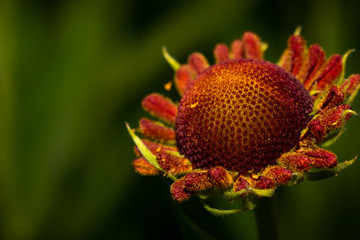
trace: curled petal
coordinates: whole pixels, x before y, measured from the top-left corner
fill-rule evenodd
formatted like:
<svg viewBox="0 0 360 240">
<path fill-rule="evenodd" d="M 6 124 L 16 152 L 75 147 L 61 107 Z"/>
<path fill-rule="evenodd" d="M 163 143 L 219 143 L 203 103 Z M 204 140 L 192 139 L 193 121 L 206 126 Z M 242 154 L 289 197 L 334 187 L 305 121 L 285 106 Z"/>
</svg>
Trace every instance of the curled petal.
<svg viewBox="0 0 360 240">
<path fill-rule="evenodd" d="M 337 107 L 330 109 L 328 112 L 324 113 L 322 117 L 320 118 L 322 122 L 328 129 L 328 131 L 337 129 L 338 128 L 348 120 L 353 115 L 353 111 L 346 111 L 351 109 L 350 105 L 344 104 Z"/>
<path fill-rule="evenodd" d="M 193 169 L 189 160 L 164 151 L 161 151 L 157 153 L 156 158 L 157 159 L 159 164 L 164 171 L 168 173 L 175 174 L 183 174 L 191 171 Z"/>
<path fill-rule="evenodd" d="M 310 89 L 313 83 L 318 72 L 322 67 L 326 59 L 325 53 L 323 49 L 318 45 L 316 44 L 312 44 L 314 45 L 310 45 L 305 62 L 305 66 L 301 72 L 300 74 L 299 72 L 298 79 L 302 82 L 304 82 L 304 85 L 306 89 Z"/>
<path fill-rule="evenodd" d="M 291 68 L 290 53 L 289 49 L 285 49 L 281 57 L 280 58 L 279 62 L 278 60 L 278 65 L 280 66 L 287 71 L 290 72 Z"/>
<path fill-rule="evenodd" d="M 181 96 L 185 93 L 185 91 L 189 88 L 191 83 L 194 79 L 196 75 L 195 71 L 188 65 L 183 65 L 176 71 L 175 76 L 175 84 Z"/>
<path fill-rule="evenodd" d="M 170 123 L 175 123 L 175 121 L 177 110 L 177 106 L 169 99 L 159 94 L 155 93 L 154 93 L 145 97 L 142 102 L 142 106 L 144 110 L 148 112 L 154 116 L 159 118 L 160 119 Z"/>
<path fill-rule="evenodd" d="M 334 86 L 331 87 L 328 92 L 324 99 L 324 100 L 321 104 L 320 110 L 321 109 L 327 109 L 332 108 L 338 106 L 343 103 L 345 96 L 345 95 L 341 90 L 340 88 L 334 85 Z"/>
<path fill-rule="evenodd" d="M 231 46 L 232 55 L 232 59 L 238 59 L 243 58 L 244 52 L 244 46 L 243 42 L 239 39 L 235 39 L 237 40 L 234 40 Z"/>
<path fill-rule="evenodd" d="M 316 138 L 317 142 L 319 142 L 324 139 L 327 133 L 328 133 L 333 130 L 340 128 L 343 124 L 345 124 L 354 113 L 351 109 L 350 105 L 344 104 L 343 103 L 342 105 L 329 109 L 323 112 L 316 118 L 310 121 L 308 125 L 309 130 L 310 134 Z"/>
<path fill-rule="evenodd" d="M 167 141 L 175 140 L 175 133 L 174 129 L 164 126 L 163 125 L 146 118 L 143 118 L 139 120 L 140 131 L 144 136 L 149 138 L 158 140 Z"/>
<path fill-rule="evenodd" d="M 314 119 L 308 124 L 309 130 L 309 132 L 308 133 L 312 135 L 317 141 L 318 142 L 322 141 L 325 137 L 327 133 L 328 132 L 326 127 L 325 127 L 320 119 Z"/>
<path fill-rule="evenodd" d="M 263 176 L 260 176 L 256 177 L 252 177 L 250 183 L 251 187 L 257 189 L 270 189 L 275 187 L 275 181 L 267 177 Z"/>
<path fill-rule="evenodd" d="M 170 188 L 171 196 L 172 194 L 173 199 L 178 202 L 182 202 L 189 199 L 193 194 L 194 193 L 188 192 L 185 188 L 185 180 L 186 179 L 182 178 L 173 183 Z"/>
<path fill-rule="evenodd" d="M 157 175 L 161 172 L 157 169 L 144 158 L 142 157 L 139 158 L 135 159 L 132 164 L 136 172 L 142 175 L 148 176 L 152 176 Z"/>
<path fill-rule="evenodd" d="M 248 59 L 262 59 L 263 57 L 263 52 L 261 48 L 261 42 L 259 37 L 255 34 L 251 32 L 245 32 L 242 38 L 242 39 L 244 46 L 244 57 Z"/>
<path fill-rule="evenodd" d="M 218 167 L 220 166 L 216 167 L 215 167 L 208 170 L 208 176 L 210 180 L 212 183 L 213 187 L 220 188 L 227 188 L 231 186 L 233 182 L 233 179 L 229 173 L 222 167 Z"/>
<path fill-rule="evenodd" d="M 281 165 L 292 170 L 292 171 L 301 172 L 307 171 L 311 169 L 311 161 L 308 156 L 305 155 L 301 153 L 296 152 L 292 152 L 290 153 L 286 153 L 281 155 L 278 161 L 280 165 Z"/>
<path fill-rule="evenodd" d="M 197 192 L 206 190 L 212 187 L 212 184 L 209 179 L 206 171 L 199 171 L 197 172 L 193 172 L 188 174 L 184 176 L 185 186 L 186 190 L 190 192 Z"/>
<path fill-rule="evenodd" d="M 250 188 L 249 187 L 249 182 L 244 178 L 240 176 L 241 177 L 238 177 L 234 184 L 233 189 L 234 192 L 237 192 L 242 190 Z"/>
<path fill-rule="evenodd" d="M 199 53 L 194 53 L 190 55 L 188 59 L 188 62 L 191 68 L 198 74 L 202 72 L 209 67 L 209 64 L 207 60 L 203 54 Z"/>
<path fill-rule="evenodd" d="M 355 96 L 358 91 L 360 87 L 360 75 L 358 74 L 353 74 L 355 75 L 351 75 L 348 79 L 347 78 L 344 82 L 340 87 L 340 88 L 344 93 L 346 96 L 350 96 L 350 98 L 356 97 Z"/>
<path fill-rule="evenodd" d="M 317 83 L 317 87 L 316 90 L 323 90 L 333 83 L 340 75 L 342 71 L 343 66 L 342 65 L 342 58 L 339 54 L 335 54 L 328 59 L 323 68 L 321 72 L 318 76 L 315 81 Z"/>
<path fill-rule="evenodd" d="M 207 170 L 192 172 L 189 173 L 175 182 L 171 187 L 171 192 L 174 199 L 179 202 L 186 200 L 198 192 L 210 189 L 214 187 L 217 188 L 226 188 L 230 187 L 233 181 L 231 176 L 226 170 L 221 167 L 215 167 L 215 168 Z"/>
<path fill-rule="evenodd" d="M 337 156 L 333 153 L 324 149 L 309 149 L 307 150 L 301 151 L 302 153 L 310 158 L 311 162 L 311 166 L 317 168 L 331 168 L 336 167 L 337 163 Z"/>
<path fill-rule="evenodd" d="M 214 51 L 215 61 L 217 63 L 225 62 L 225 61 L 229 60 L 229 52 L 228 47 L 224 44 L 217 44 L 215 47 Z"/>
<path fill-rule="evenodd" d="M 281 166 L 268 166 L 264 171 L 263 176 L 273 180 L 274 181 L 276 185 L 283 185 L 287 183 L 291 180 L 293 172 L 290 170 Z"/>
<path fill-rule="evenodd" d="M 288 42 L 289 56 L 289 61 L 291 61 L 290 65 L 291 67 L 290 71 L 294 76 L 298 75 L 302 67 L 304 61 L 306 48 L 306 43 L 303 37 L 299 35 L 294 35 L 289 38 Z"/>
</svg>

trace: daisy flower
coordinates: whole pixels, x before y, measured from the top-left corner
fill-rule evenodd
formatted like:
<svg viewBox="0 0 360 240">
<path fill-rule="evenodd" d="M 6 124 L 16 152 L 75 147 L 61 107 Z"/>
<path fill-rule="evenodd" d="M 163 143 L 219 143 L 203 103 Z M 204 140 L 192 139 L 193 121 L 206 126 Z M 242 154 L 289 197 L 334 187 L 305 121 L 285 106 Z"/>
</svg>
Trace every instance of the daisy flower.
<svg viewBox="0 0 360 240">
<path fill-rule="evenodd" d="M 234 40 L 229 48 L 226 44 L 217 44 L 214 49 L 215 63 L 211 65 L 204 55 L 196 52 L 191 54 L 186 64 L 180 64 L 163 49 L 165 58 L 175 70 L 174 84 L 179 92 L 180 100 L 174 101 L 158 93 L 152 93 L 143 99 L 142 106 L 154 119 L 144 118 L 140 119 L 138 129 L 131 129 L 127 123 L 129 132 L 135 143 L 135 153 L 138 157 L 133 162 L 134 170 L 143 175 L 162 175 L 174 181 L 169 189 L 175 202 L 183 202 L 196 195 L 201 198 L 205 208 L 213 214 L 218 215 L 253 209 L 258 198 L 271 197 L 280 185 L 294 185 L 306 180 L 315 180 L 334 176 L 353 163 L 355 159 L 338 163 L 336 154 L 324 149 L 340 137 L 349 118 L 355 114 L 350 105 L 360 87 L 360 75 L 351 75 L 346 78 L 344 72 L 346 59 L 351 50 L 342 56 L 335 54 L 327 57 L 323 49 L 316 43 L 308 46 L 298 27 L 293 36 L 289 37 L 287 47 L 277 63 L 273 63 L 263 60 L 264 52 L 268 46 L 255 33 L 245 32 L 241 39 Z M 221 210 L 208 206 L 205 201 L 215 193 L 220 193 L 232 200 L 243 200 L 242 208 L 229 210 Z M 165 88 L 170 91 L 172 83 L 166 83 Z"/>
</svg>

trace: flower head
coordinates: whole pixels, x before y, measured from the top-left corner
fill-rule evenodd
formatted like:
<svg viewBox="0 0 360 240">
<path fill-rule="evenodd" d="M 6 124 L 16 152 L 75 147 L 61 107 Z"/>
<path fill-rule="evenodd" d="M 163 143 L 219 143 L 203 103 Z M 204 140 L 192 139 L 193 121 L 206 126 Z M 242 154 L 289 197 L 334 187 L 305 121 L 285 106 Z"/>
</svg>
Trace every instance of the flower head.
<svg viewBox="0 0 360 240">
<path fill-rule="evenodd" d="M 178 104 L 159 94 L 154 93 L 145 97 L 142 103 L 143 108 L 162 122 L 144 118 L 140 120 L 138 132 L 142 135 L 142 139 L 127 125 L 130 134 L 136 143 L 135 152 L 138 157 L 133 163 L 136 171 L 143 175 L 156 175 L 162 173 L 174 181 L 170 190 L 174 200 L 178 202 L 184 201 L 195 195 L 205 198 L 209 197 L 215 191 L 223 193 L 228 198 L 246 200 L 243 208 L 232 211 L 247 210 L 254 208 L 253 200 L 257 197 L 270 197 L 278 186 L 296 184 L 305 179 L 313 180 L 332 176 L 352 164 L 354 160 L 338 163 L 335 154 L 322 148 L 333 143 L 342 134 L 345 124 L 354 113 L 349 105 L 360 88 L 360 75 L 351 75 L 348 79 L 344 79 L 344 65 L 349 52 L 342 57 L 336 54 L 326 58 L 325 53 L 319 45 L 313 44 L 308 47 L 298 30 L 288 39 L 288 46 L 277 64 L 262 60 L 266 46 L 255 33 L 248 32 L 233 42 L 230 49 L 224 44 L 217 44 L 214 50 L 216 63 L 210 66 L 206 58 L 200 53 L 190 54 L 187 64 L 180 65 L 164 50 L 165 57 L 175 70 L 175 84 L 181 97 Z M 218 210 L 205 205 L 206 209 L 215 214 L 230 213 Z M 313 168 L 321 169 L 314 173 Z"/>
</svg>

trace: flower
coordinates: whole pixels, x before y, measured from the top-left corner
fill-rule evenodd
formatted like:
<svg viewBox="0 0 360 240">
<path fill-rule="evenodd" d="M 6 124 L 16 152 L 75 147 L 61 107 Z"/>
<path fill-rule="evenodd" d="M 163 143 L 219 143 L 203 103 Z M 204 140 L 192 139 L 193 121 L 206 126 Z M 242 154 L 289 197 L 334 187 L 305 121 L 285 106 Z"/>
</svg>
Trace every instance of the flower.
<svg viewBox="0 0 360 240">
<path fill-rule="evenodd" d="M 335 154 L 323 148 L 335 142 L 344 131 L 344 125 L 355 112 L 351 109 L 350 104 L 360 88 L 360 75 L 352 75 L 345 80 L 344 67 L 349 51 L 343 56 L 335 54 L 327 58 L 322 48 L 316 43 L 308 47 L 298 28 L 288 40 L 288 45 L 277 64 L 262 60 L 267 46 L 258 36 L 251 32 L 244 33 L 241 39 L 234 40 L 230 49 L 224 44 L 217 44 L 214 50 L 215 64 L 211 66 L 201 53 L 194 53 L 189 56 L 187 64 L 180 65 L 163 49 L 165 58 L 175 70 L 175 85 L 181 97 L 180 102 L 176 103 L 160 94 L 154 93 L 146 96 L 142 102 L 143 109 L 162 122 L 156 121 L 145 118 L 140 119 L 138 131 L 133 130 L 126 124 L 130 134 L 135 142 L 135 152 L 138 157 L 133 163 L 135 171 L 143 175 L 156 175 L 163 174 L 174 181 L 170 189 L 173 199 L 178 202 L 183 202 L 196 194 L 204 200 L 217 191 L 231 199 L 243 199 L 245 203 L 241 209 L 223 211 L 210 207 L 203 202 L 206 209 L 215 214 L 233 213 L 242 210 L 250 210 L 255 206 L 254 201 L 257 197 L 271 197 L 278 186 L 299 184 L 304 179 L 314 180 L 333 176 L 353 163 L 355 159 L 339 163 Z M 171 82 L 164 86 L 170 91 Z M 134 133 L 142 134 L 141 139 Z"/>
</svg>

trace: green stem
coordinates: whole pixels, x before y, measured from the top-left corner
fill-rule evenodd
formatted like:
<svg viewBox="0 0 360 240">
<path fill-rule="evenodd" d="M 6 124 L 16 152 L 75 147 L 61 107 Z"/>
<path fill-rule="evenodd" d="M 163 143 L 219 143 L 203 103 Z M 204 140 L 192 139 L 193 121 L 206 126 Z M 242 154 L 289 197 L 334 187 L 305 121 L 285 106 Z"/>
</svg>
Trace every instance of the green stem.
<svg viewBox="0 0 360 240">
<path fill-rule="evenodd" d="M 276 200 L 275 196 L 274 196 L 270 198 L 264 197 L 265 198 L 260 198 L 257 204 L 255 209 L 256 221 L 257 223 L 259 240 L 279 240 L 278 219 L 276 204 Z"/>
</svg>

